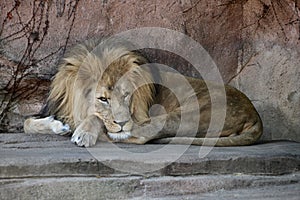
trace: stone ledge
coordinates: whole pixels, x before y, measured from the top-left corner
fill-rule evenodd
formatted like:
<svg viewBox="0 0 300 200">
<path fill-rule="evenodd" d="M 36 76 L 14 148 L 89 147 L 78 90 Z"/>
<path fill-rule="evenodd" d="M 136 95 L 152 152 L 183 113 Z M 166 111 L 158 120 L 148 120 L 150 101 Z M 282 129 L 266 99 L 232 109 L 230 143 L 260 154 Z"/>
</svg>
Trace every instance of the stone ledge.
<svg viewBox="0 0 300 200">
<path fill-rule="evenodd" d="M 54 135 L 28 135 L 22 133 L 18 134 L 0 134 L 0 199 L 106 199 L 127 198 L 140 199 L 199 199 L 199 197 L 206 199 L 230 199 L 234 196 L 238 199 L 248 199 L 250 194 L 255 194 L 255 199 L 267 198 L 278 199 L 285 197 L 296 200 L 299 196 L 300 176 L 299 172 L 300 166 L 300 144 L 295 142 L 277 141 L 242 147 L 204 147 L 176 145 L 160 145 L 140 145 L 99 143 L 93 148 L 88 149 L 78 147 L 70 142 L 70 138 Z M 186 149 L 184 153 L 177 155 L 178 150 Z M 199 154 L 200 150 L 209 154 Z"/>
<path fill-rule="evenodd" d="M 115 178 L 117 177 L 104 178 L 98 177 L 74 177 L 48 178 L 38 179 L 34 178 L 12 179 L 0 179 L 0 199 L 62 199 L 66 200 L 70 199 L 74 200 L 89 199 L 160 199 L 168 200 L 175 199 L 255 199 L 281 199 L 286 198 L 291 199 L 295 199 L 299 198 L 300 174 L 292 174 L 294 175 L 272 176 L 227 175 L 207 175 L 183 177 L 172 177 L 168 176 L 147 178 L 138 176 Z"/>
<path fill-rule="evenodd" d="M 41 177 L 94 176 L 121 176 L 128 174 L 136 174 L 148 176 L 168 176 L 210 174 L 229 174 L 276 175 L 292 173 L 299 171 L 300 167 L 300 143 L 283 141 L 264 143 L 251 146 L 239 147 L 215 147 L 213 148 L 192 146 L 188 147 L 181 145 L 168 145 L 166 151 L 164 145 L 143 145 L 99 143 L 93 148 L 88 149 L 78 147 L 71 143 L 67 137 L 52 135 L 28 135 L 21 133 L 19 134 L 0 134 L 0 154 L 1 158 L 0 163 L 0 178 Z M 210 152 L 206 155 L 199 154 L 200 150 Z M 177 151 L 184 151 L 181 156 Z"/>
</svg>

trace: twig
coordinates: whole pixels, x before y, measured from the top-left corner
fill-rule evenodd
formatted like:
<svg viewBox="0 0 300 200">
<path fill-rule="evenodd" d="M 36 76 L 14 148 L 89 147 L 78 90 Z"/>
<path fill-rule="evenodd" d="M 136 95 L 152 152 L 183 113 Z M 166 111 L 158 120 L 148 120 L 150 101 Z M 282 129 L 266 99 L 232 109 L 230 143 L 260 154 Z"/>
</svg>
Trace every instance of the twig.
<svg viewBox="0 0 300 200">
<path fill-rule="evenodd" d="M 257 53 L 253 53 L 255 54 L 251 55 L 251 57 L 247 60 L 245 64 L 241 65 L 241 67 L 239 71 L 232 77 L 226 82 L 229 83 L 238 76 L 239 76 L 246 67 L 247 65 L 248 67 L 248 65 L 252 59 L 253 58 L 259 54 Z"/>
<path fill-rule="evenodd" d="M 199 0 L 190 7 L 182 11 L 183 13 L 187 13 L 188 12 L 197 6 L 201 1 L 202 0 Z"/>
</svg>

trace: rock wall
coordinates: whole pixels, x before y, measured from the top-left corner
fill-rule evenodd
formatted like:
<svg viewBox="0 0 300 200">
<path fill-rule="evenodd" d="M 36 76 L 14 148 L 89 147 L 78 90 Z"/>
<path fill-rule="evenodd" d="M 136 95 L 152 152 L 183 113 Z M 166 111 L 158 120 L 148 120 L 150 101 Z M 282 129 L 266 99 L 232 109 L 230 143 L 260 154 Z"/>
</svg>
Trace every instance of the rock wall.
<svg viewBox="0 0 300 200">
<path fill-rule="evenodd" d="M 267 139 L 289 139 L 300 140 L 300 131 L 299 127 L 300 117 L 300 20 L 299 22 L 300 13 L 299 9 L 300 5 L 300 1 L 279 1 L 265 1 L 253 3 L 251 0 L 244 4 L 243 9 L 244 28 L 242 32 L 243 45 L 239 52 L 239 60 L 237 72 L 238 76 L 232 81 L 236 87 L 245 92 L 253 102 L 257 108 L 263 120 Z"/>
<path fill-rule="evenodd" d="M 296 0 L 204 0 L 164 0 L 160 1 L 114 0 L 86 0 L 18 1 L 8 0 L 0 4 L 1 11 L 0 15 L 1 59 L 1 77 L 11 69 L 4 64 L 5 59 L 19 63 L 20 61 L 31 70 L 29 77 L 37 82 L 43 80 L 43 87 L 39 88 L 39 95 L 29 95 L 14 106 L 6 124 L 11 131 L 20 131 L 20 119 L 13 121 L 18 116 L 22 116 L 38 112 L 46 96 L 49 81 L 56 71 L 57 61 L 67 47 L 85 39 L 105 35 L 110 35 L 138 27 L 163 27 L 184 33 L 200 43 L 210 54 L 215 61 L 225 82 L 233 85 L 245 93 L 252 101 L 258 110 L 264 122 L 265 131 L 263 139 L 288 139 L 300 141 L 300 73 L 299 69 L 300 57 L 300 2 Z M 186 75 L 199 76 L 196 71 L 183 60 L 166 53 L 148 51 L 150 60 L 163 63 L 173 67 Z M 31 50 L 37 50 L 28 55 L 30 59 L 22 61 L 22 57 L 28 50 L 29 44 L 33 44 Z M 3 79 L 1 84 L 4 85 L 8 82 Z"/>
</svg>

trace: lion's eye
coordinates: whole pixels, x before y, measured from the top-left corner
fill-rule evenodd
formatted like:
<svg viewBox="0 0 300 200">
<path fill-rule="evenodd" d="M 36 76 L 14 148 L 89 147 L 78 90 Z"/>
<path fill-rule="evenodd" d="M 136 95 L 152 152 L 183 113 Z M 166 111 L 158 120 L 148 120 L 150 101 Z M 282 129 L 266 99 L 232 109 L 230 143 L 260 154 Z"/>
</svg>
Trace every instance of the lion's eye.
<svg viewBox="0 0 300 200">
<path fill-rule="evenodd" d="M 129 92 L 125 92 L 124 96 L 125 98 L 129 96 Z"/>
<path fill-rule="evenodd" d="M 108 99 L 104 97 L 100 97 L 98 98 L 101 102 L 105 103 L 108 103 Z"/>
</svg>

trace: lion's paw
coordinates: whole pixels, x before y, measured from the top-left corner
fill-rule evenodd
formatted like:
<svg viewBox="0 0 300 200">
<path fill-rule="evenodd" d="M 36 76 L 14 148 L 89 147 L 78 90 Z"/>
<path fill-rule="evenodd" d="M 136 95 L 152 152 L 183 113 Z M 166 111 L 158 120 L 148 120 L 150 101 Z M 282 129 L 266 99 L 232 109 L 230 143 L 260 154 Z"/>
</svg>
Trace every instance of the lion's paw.
<svg viewBox="0 0 300 200">
<path fill-rule="evenodd" d="M 52 127 L 53 134 L 54 133 L 60 135 L 64 135 L 68 134 L 71 130 L 69 125 L 67 124 L 61 124 L 63 125 Z"/>
<path fill-rule="evenodd" d="M 71 141 L 79 146 L 90 147 L 95 145 L 97 140 L 97 136 L 96 135 L 91 133 L 78 130 L 76 130 L 72 136 Z"/>
</svg>

